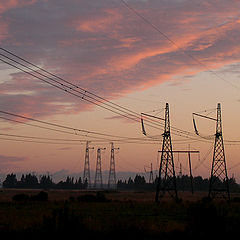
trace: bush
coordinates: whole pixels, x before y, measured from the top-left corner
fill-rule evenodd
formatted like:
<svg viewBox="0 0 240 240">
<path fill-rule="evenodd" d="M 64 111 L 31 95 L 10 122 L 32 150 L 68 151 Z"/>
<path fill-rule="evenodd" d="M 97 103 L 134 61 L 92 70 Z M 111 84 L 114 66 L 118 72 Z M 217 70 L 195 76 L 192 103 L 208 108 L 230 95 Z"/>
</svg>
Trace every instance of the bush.
<svg viewBox="0 0 240 240">
<path fill-rule="evenodd" d="M 88 194 L 81 196 L 77 197 L 77 200 L 81 202 L 106 202 L 108 201 L 104 193 L 102 192 L 97 192 L 96 195 Z"/>
<path fill-rule="evenodd" d="M 26 194 L 17 194 L 13 196 L 12 199 L 14 201 L 28 201 L 29 200 L 29 196 Z"/>
<path fill-rule="evenodd" d="M 12 200 L 15 201 L 47 201 L 48 199 L 48 193 L 47 193 L 43 191 L 39 192 L 38 194 L 30 196 L 26 194 L 17 194 L 12 197 Z"/>
<path fill-rule="evenodd" d="M 48 193 L 47 193 L 43 191 L 42 191 L 36 195 L 31 196 L 30 200 L 37 201 L 47 201 L 48 199 Z"/>
<path fill-rule="evenodd" d="M 95 195 L 87 194 L 86 195 L 80 196 L 77 197 L 77 200 L 81 202 L 96 202 L 96 196 Z"/>
</svg>

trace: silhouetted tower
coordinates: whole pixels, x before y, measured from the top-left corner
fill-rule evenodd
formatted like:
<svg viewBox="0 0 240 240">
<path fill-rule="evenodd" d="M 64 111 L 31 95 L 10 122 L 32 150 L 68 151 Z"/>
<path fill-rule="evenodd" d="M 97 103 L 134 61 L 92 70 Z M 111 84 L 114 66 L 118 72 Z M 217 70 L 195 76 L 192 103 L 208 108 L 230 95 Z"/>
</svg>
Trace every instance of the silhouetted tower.
<svg viewBox="0 0 240 240">
<path fill-rule="evenodd" d="M 148 183 L 153 183 L 154 182 L 153 177 L 153 172 L 152 163 L 151 163 L 150 167 L 148 166 L 144 166 L 144 171 L 147 173 L 149 173 L 149 179 Z M 151 170 L 149 171 L 147 171 L 146 168 L 149 168 Z"/>
<path fill-rule="evenodd" d="M 153 169 L 152 164 L 151 162 L 150 174 L 149 179 L 149 183 L 153 183 L 154 182 L 153 175 Z"/>
<path fill-rule="evenodd" d="M 228 179 L 226 163 L 224 148 L 223 138 L 222 133 L 222 129 L 221 110 L 221 106 L 218 102 L 217 109 L 216 130 L 213 157 L 211 173 L 209 188 L 209 194 L 208 196 L 212 198 L 222 195 L 222 197 L 227 198 L 229 201 L 230 199 L 229 184 Z"/>
<path fill-rule="evenodd" d="M 87 181 L 88 185 L 88 188 L 91 187 L 90 169 L 89 154 L 89 150 L 91 149 L 95 149 L 93 148 L 89 148 L 89 141 L 87 141 L 86 144 L 85 158 L 84 167 L 83 182 Z"/>
<path fill-rule="evenodd" d="M 169 107 L 168 103 L 166 103 L 165 114 L 165 124 L 163 136 L 163 141 L 162 145 L 161 158 L 160 164 L 159 173 L 157 184 L 156 194 L 155 199 L 157 203 L 159 201 L 159 197 L 163 197 L 166 191 L 173 197 L 177 200 L 178 199 L 176 183 L 176 179 L 174 165 L 172 147 L 171 137 L 170 130 L 170 122 L 169 111 Z"/>
<path fill-rule="evenodd" d="M 180 165 L 179 176 L 181 179 L 183 175 L 182 172 L 182 164 L 180 162 Z"/>
<path fill-rule="evenodd" d="M 97 151 L 97 156 L 96 169 L 95 178 L 94 187 L 97 188 L 102 188 L 103 186 L 102 174 L 101 163 L 101 150 L 105 150 L 107 148 L 98 148 Z"/>
<path fill-rule="evenodd" d="M 115 164 L 115 149 L 119 150 L 119 148 L 114 148 L 114 145 L 115 144 L 111 143 L 111 149 L 110 164 L 109 176 L 108 181 L 108 188 L 116 188 L 116 179 Z"/>
</svg>

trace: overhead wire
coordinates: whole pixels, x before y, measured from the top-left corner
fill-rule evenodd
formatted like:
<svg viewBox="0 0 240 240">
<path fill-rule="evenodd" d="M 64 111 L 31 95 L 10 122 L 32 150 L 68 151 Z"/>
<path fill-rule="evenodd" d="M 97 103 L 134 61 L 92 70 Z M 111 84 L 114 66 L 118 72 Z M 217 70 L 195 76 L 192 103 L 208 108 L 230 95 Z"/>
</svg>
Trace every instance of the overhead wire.
<svg viewBox="0 0 240 240">
<path fill-rule="evenodd" d="M 37 139 L 40 140 L 55 141 L 71 142 L 84 142 L 85 144 L 86 140 L 79 139 L 79 140 L 74 139 L 70 139 L 56 138 L 50 138 L 40 137 L 30 136 L 22 135 L 12 134 L 8 134 L 0 133 L 0 136 L 14 137 L 19 138 Z"/>
<path fill-rule="evenodd" d="M 209 155 L 213 149 L 213 146 L 211 146 L 203 158 L 199 161 L 198 165 L 197 165 L 193 168 L 193 172 L 194 171 L 200 167 L 202 165 L 204 165 L 204 163 Z"/>
<path fill-rule="evenodd" d="M 29 143 L 34 143 L 47 144 L 62 145 L 78 145 L 85 144 L 85 141 L 83 144 L 82 142 L 76 143 L 56 142 L 39 141 L 35 140 L 18 139 L 9 138 L 0 137 L 0 140 L 14 141 L 19 142 L 26 143 L 24 142 Z"/>
<path fill-rule="evenodd" d="M 17 58 L 44 72 L 53 76 L 57 78 L 58 80 L 51 78 L 44 74 L 40 73 L 32 68 L 25 65 L 5 55 L 0 53 L 0 56 L 3 56 L 8 59 L 21 66 L 25 67 L 32 72 L 27 71 L 16 65 L 0 58 L 1 61 L 12 66 L 25 73 L 47 83 L 64 91 L 82 99 L 83 100 L 101 107 L 123 117 L 127 118 L 131 120 L 139 122 L 141 119 L 141 114 L 135 112 L 112 102 L 96 95 L 86 90 L 63 79 L 47 71 L 28 61 L 5 49 L 0 47 L 0 50 L 4 51 Z M 171 126 L 171 130 L 174 135 L 187 139 L 192 140 L 197 140 L 197 139 L 194 133 Z M 158 121 L 145 117 L 144 120 L 146 125 L 156 129 L 163 130 L 164 128 L 164 124 Z M 177 141 L 186 141 L 184 140 L 178 139 Z M 83 92 L 80 92 L 75 89 L 79 89 Z M 34 74 L 40 74 L 40 77 Z M 64 85 L 62 82 L 61 84 L 60 80 L 64 82 Z M 158 134 L 155 138 L 159 138 Z M 43 77 L 47 78 L 47 80 L 42 78 Z M 49 82 L 50 80 L 55 83 Z M 207 141 L 207 139 L 201 141 Z M 85 98 L 90 98 L 90 100 Z M 88 94 L 92 96 L 88 96 Z"/>
<path fill-rule="evenodd" d="M 108 134 L 84 130 L 70 127 L 52 123 L 40 120 L 27 117 L 19 115 L 20 114 L 14 114 L 4 111 L 0 111 L 1 114 L 6 114 L 14 117 L 21 118 L 23 119 L 32 121 L 46 125 L 50 125 L 52 127 L 47 127 L 26 122 L 19 121 L 15 119 L 12 119 L 0 116 L 0 120 L 1 119 L 8 121 L 12 121 L 18 123 L 27 125 L 40 128 L 54 131 L 62 133 L 65 133 L 74 135 L 86 137 L 97 139 L 98 140 L 92 140 L 90 141 L 99 142 L 108 142 L 112 141 L 117 142 L 115 141 L 122 142 L 129 142 L 133 141 L 138 142 L 140 141 L 145 142 L 155 142 L 145 138 L 129 137 L 125 137 Z M 105 138 L 94 136 L 90 136 L 91 134 L 94 135 L 98 135 L 108 137 L 115 137 L 113 138 Z M 71 132 L 54 128 L 53 127 L 63 128 L 64 129 L 71 130 L 74 132 Z M 86 135 L 78 133 L 81 132 L 86 133 Z M 156 139 L 155 141 L 159 141 L 160 140 Z"/>
<path fill-rule="evenodd" d="M 168 41 L 179 50 L 194 61 L 203 67 L 209 72 L 214 75 L 221 80 L 227 83 L 233 87 L 239 90 L 240 90 L 240 87 L 227 80 L 212 70 L 204 63 L 197 58 L 188 53 L 183 49 L 165 33 L 159 29 L 159 27 L 153 24 L 150 20 L 145 17 L 131 6 L 124 0 L 120 0 L 127 9 L 128 9 L 147 24 L 150 26 L 160 34 Z"/>
<path fill-rule="evenodd" d="M 0 113 L 9 115 L 15 117 L 21 118 L 23 119 L 32 121 L 47 125 L 49 125 L 55 127 L 62 128 L 70 130 L 73 130 L 75 132 L 82 132 L 87 134 L 98 135 L 107 137 L 111 137 L 126 138 L 126 137 L 119 136 L 108 134 L 96 132 L 80 129 L 67 126 L 59 125 L 61 124 L 52 123 L 36 119 L 31 118 L 29 117 L 23 116 L 0 110 Z"/>
<path fill-rule="evenodd" d="M 27 74 L 53 86 L 64 91 L 82 99 L 88 102 L 96 105 L 123 117 L 127 118 L 131 120 L 139 122 L 140 118 L 140 114 L 121 106 L 110 101 L 104 98 L 98 96 L 84 89 L 61 78 L 37 66 L 9 51 L 1 47 L 0 50 L 5 51 L 5 52 L 26 63 L 30 64 L 32 67 L 26 66 L 25 64 L 19 62 L 4 54 L 0 54 L 1 56 L 7 59 L 0 58 L 1 61 Z M 195 137 L 193 133 L 180 129 L 172 127 L 173 134 L 177 135 L 181 137 L 190 138 L 188 136 Z M 163 123 L 155 121 L 156 120 L 146 118 L 146 125 L 149 125 L 151 127 L 162 130 L 163 128 Z M 36 68 L 44 72 L 44 74 L 40 73 L 31 67 Z M 22 68 L 22 67 L 26 68 L 32 72 L 27 71 L 27 70 Z M 52 77 L 45 75 L 46 73 L 51 75 Z M 6 61 L 6 59 L 11 61 L 13 62 Z M 52 78 L 54 76 L 57 80 Z M 21 67 L 17 66 L 18 63 Z M 60 82 L 63 81 L 64 83 Z"/>
<path fill-rule="evenodd" d="M 0 54 L 0 56 L 6 58 L 5 60 L 1 58 L 0 60 L 5 63 L 36 78 L 62 90 L 66 92 L 81 98 L 86 101 L 101 107 L 123 117 L 130 119 L 134 121 L 139 121 L 141 115 L 127 108 L 121 106 L 84 89 L 79 86 L 72 83 L 40 67 L 21 57 L 2 47 L 0 49 L 5 52 L 5 54 Z M 121 0 L 125 6 L 157 31 L 176 47 L 181 50 L 182 50 L 178 45 L 157 27 L 141 14 L 133 8 L 127 3 L 123 0 Z M 173 134 L 178 136 L 191 139 L 197 137 L 193 133 L 180 129 L 171 126 Z M 159 128 L 159 124 L 162 130 L 164 125 L 151 119 L 146 119 L 148 125 L 155 128 Z M 32 66 L 30 67 L 5 55 L 6 53 L 28 64 Z M 199 60 L 188 54 L 188 55 L 200 64 L 206 68 L 207 66 L 203 65 Z M 18 64 L 21 66 L 26 68 L 31 71 L 29 72 L 14 64 Z M 33 67 L 43 72 L 44 74 L 39 72 L 32 68 Z M 40 75 L 41 77 L 35 75 L 31 72 L 33 72 Z M 48 80 L 40 78 L 45 76 Z M 6 59 L 11 61 L 14 63 L 7 62 Z M 211 72 L 215 74 L 215 72 L 207 68 Z M 47 81 L 49 80 L 53 81 L 54 83 Z M 51 77 L 47 76 L 48 73 Z M 63 80 L 64 84 L 61 82 Z M 80 90 L 81 92 L 77 91 Z"/>
<path fill-rule="evenodd" d="M 12 137 L 10 138 L 0 138 L 0 139 L 5 140 L 11 140 L 15 141 L 16 139 L 13 138 L 22 138 L 22 141 L 26 141 L 25 140 L 27 137 L 27 139 L 46 140 L 45 142 L 40 142 L 43 143 L 50 143 L 47 141 L 58 141 L 55 143 L 60 142 L 66 142 L 70 144 L 73 143 L 82 143 L 91 142 L 91 145 L 98 144 L 105 144 L 103 145 L 109 144 L 110 140 L 106 141 L 100 140 L 88 140 L 78 139 L 80 140 L 67 139 L 49 138 L 39 137 L 22 135 L 10 134 L 6 134 L 0 133 L 0 137 L 3 136 Z M 138 140 L 133 141 L 129 140 L 127 141 L 117 140 L 113 140 L 119 144 L 126 144 L 126 143 L 130 144 L 134 143 L 135 144 L 159 144 L 159 141 L 147 141 L 149 142 L 143 141 L 136 141 Z M 18 139 L 18 141 L 21 141 L 21 140 Z M 28 142 L 32 142 L 34 141 L 30 141 Z"/>
</svg>

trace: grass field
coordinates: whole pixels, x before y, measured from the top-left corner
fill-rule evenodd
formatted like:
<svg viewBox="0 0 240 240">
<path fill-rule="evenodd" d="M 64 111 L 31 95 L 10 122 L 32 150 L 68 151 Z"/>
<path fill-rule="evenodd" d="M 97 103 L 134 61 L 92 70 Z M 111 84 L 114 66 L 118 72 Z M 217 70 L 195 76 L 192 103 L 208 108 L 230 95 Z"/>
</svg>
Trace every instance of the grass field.
<svg viewBox="0 0 240 240">
<path fill-rule="evenodd" d="M 154 202 L 155 192 L 116 192 L 106 191 L 99 193 L 92 191 L 62 190 L 48 190 L 48 201 L 33 201 L 29 200 L 21 201 L 12 201 L 13 196 L 21 194 L 32 196 L 38 194 L 41 190 L 27 190 L 3 189 L 0 193 L 0 232 L 14 235 L 43 236 L 47 234 L 55 236 L 60 235 L 60 236 L 74 234 L 81 236 L 85 235 L 116 239 L 130 236 L 141 239 L 157 237 L 161 237 L 161 239 L 170 239 L 181 236 L 188 238 L 195 238 L 209 236 L 229 236 L 235 234 L 239 234 L 240 218 L 240 203 L 238 195 L 233 196 L 235 200 L 229 203 L 223 200 L 210 202 L 201 200 L 208 194 L 202 192 L 198 192 L 193 195 L 189 192 L 179 193 L 182 201 L 177 203 L 167 196 L 158 204 Z M 90 198 L 89 195 L 94 196 L 99 196 L 99 198 Z"/>
</svg>

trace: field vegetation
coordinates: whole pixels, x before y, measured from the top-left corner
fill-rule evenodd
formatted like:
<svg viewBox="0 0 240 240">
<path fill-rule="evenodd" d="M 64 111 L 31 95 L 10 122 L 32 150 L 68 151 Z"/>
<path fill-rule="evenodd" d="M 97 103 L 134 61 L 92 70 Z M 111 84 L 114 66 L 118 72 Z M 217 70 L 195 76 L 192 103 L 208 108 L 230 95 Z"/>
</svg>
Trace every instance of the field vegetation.
<svg viewBox="0 0 240 240">
<path fill-rule="evenodd" d="M 85 236 L 112 239 L 132 238 L 137 239 L 151 239 L 157 237 L 160 239 L 171 239 L 179 237 L 199 239 L 206 237 L 225 237 L 235 236 L 240 233 L 240 197 L 238 193 L 231 196 L 231 203 L 223 199 L 218 199 L 211 201 L 206 198 L 207 192 L 198 192 L 193 195 L 189 192 L 180 192 L 179 195 L 183 201 L 176 202 L 167 195 L 158 203 L 154 202 L 154 192 L 146 191 L 96 191 L 74 190 L 52 190 L 44 191 L 38 190 L 2 189 L 0 193 L 0 233 L 6 233 L 10 236 L 19 236 L 41 238 L 45 236 L 59 237 L 72 235 L 80 238 Z"/>
</svg>

